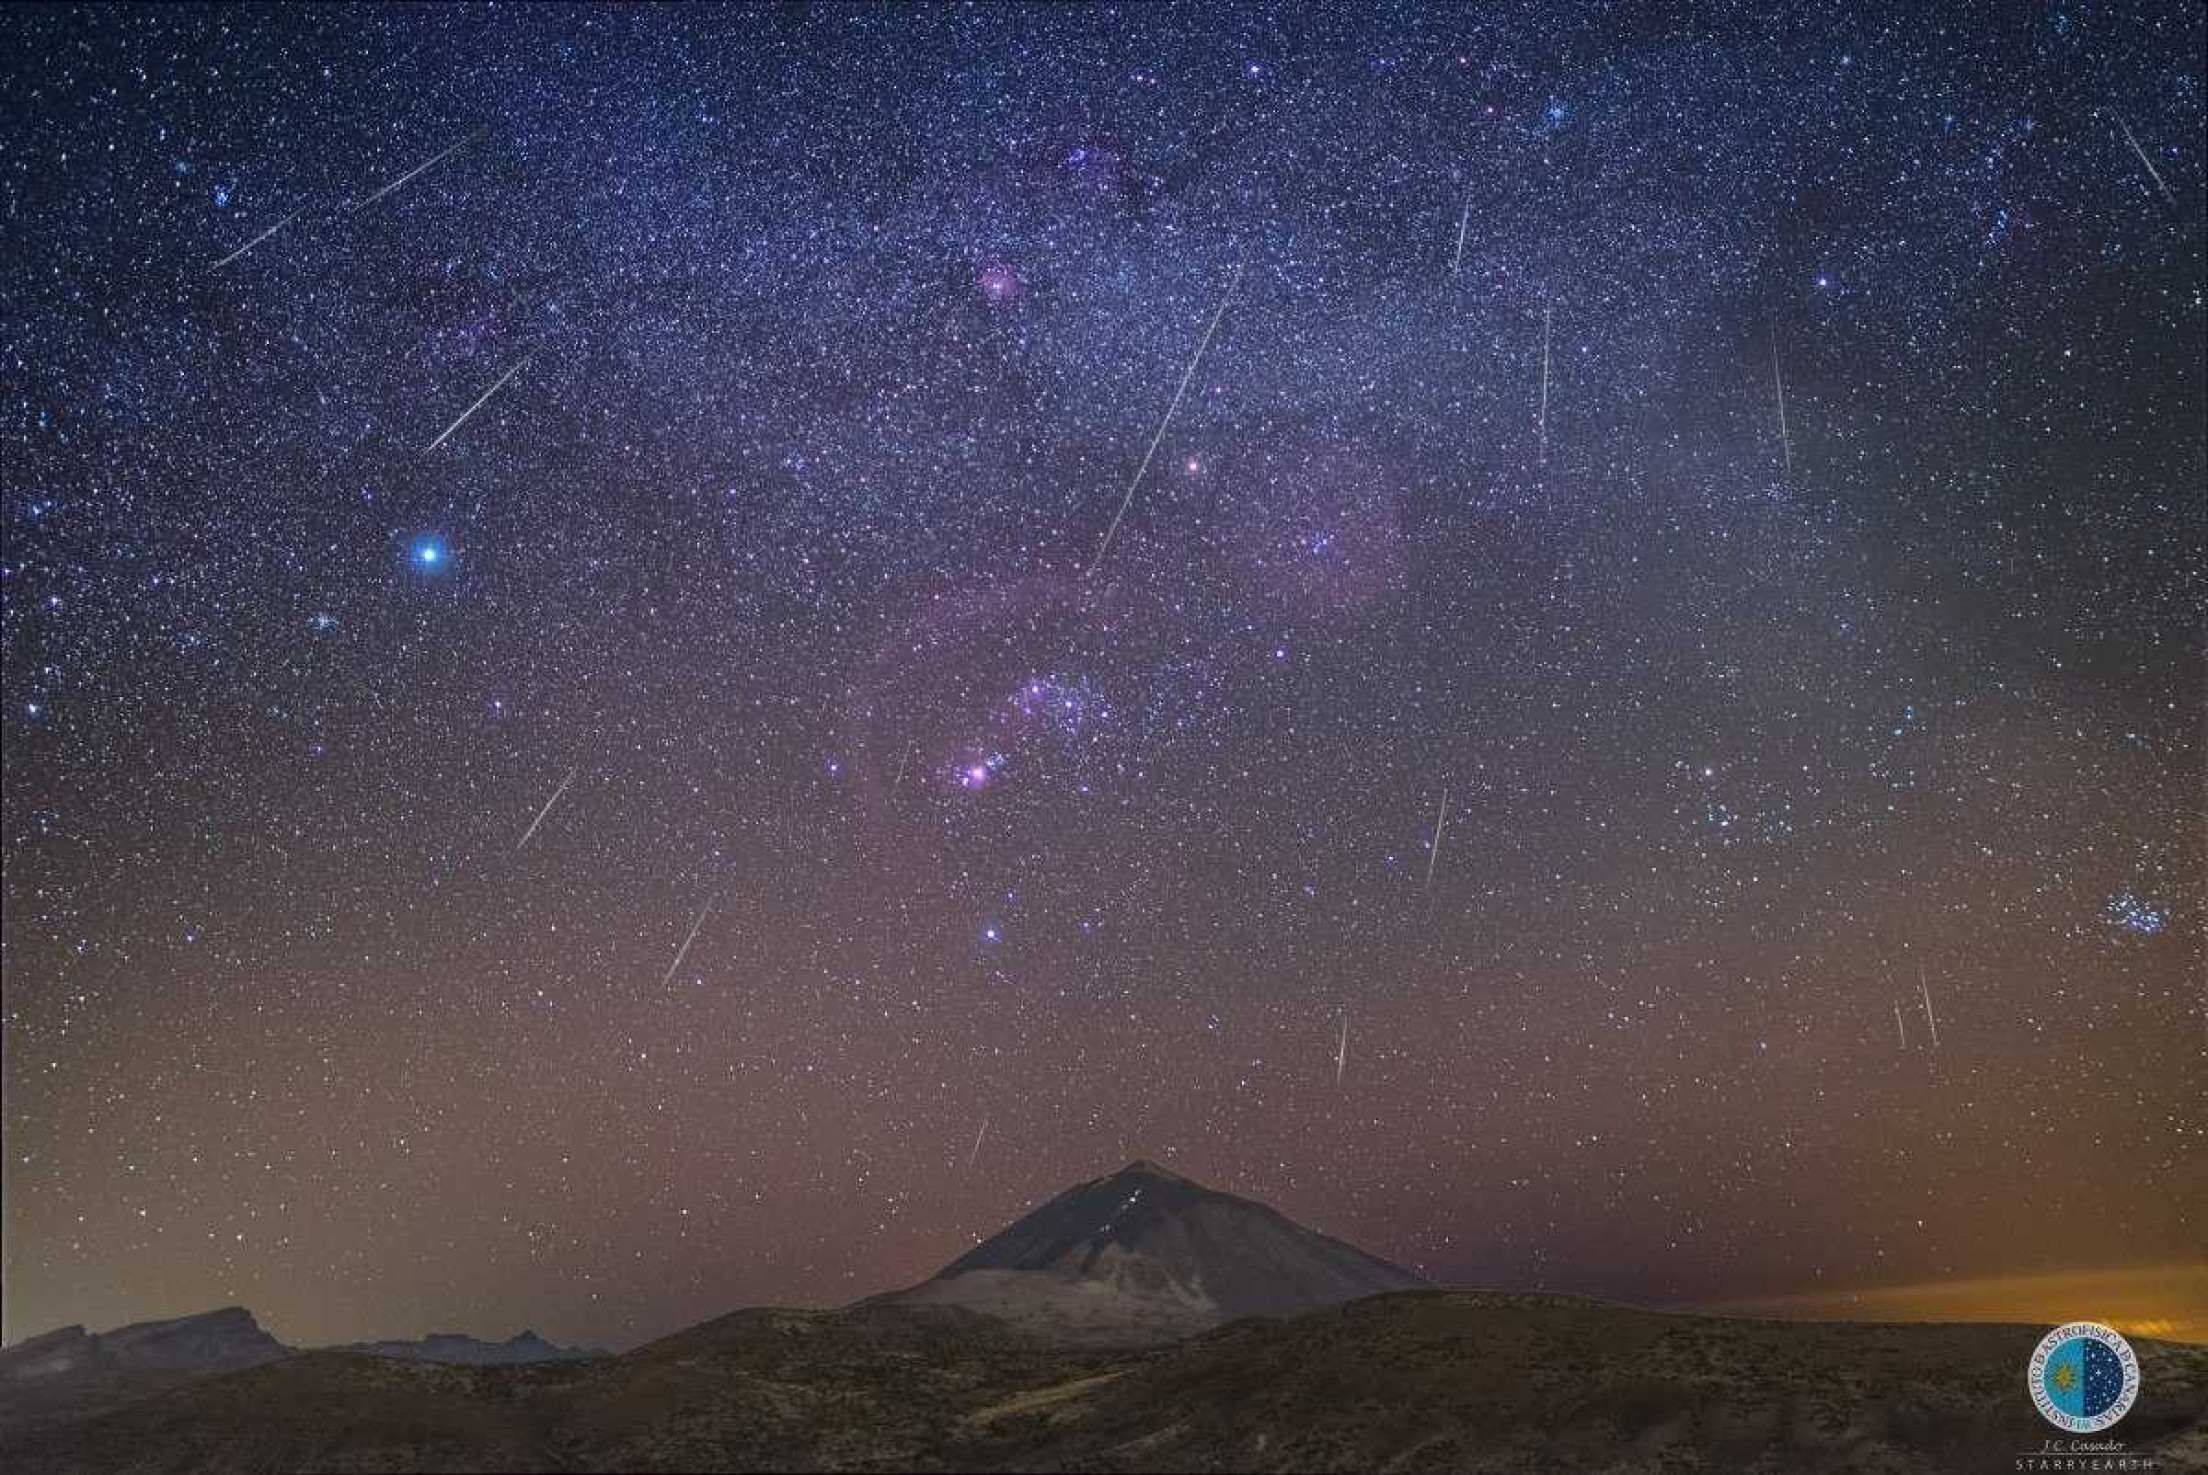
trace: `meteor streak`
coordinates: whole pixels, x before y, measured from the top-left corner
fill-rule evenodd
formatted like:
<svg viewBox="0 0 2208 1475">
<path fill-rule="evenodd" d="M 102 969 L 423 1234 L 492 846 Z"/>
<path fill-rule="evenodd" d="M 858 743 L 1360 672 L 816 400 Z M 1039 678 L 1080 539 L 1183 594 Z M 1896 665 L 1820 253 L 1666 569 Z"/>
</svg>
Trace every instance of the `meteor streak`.
<svg viewBox="0 0 2208 1475">
<path fill-rule="evenodd" d="M 1541 459 L 1545 464 L 1548 435 L 1548 411 L 1550 394 L 1552 305 L 1544 301 L 1544 320 L 1542 354 L 1542 371 L 1540 391 L 1539 426 Z"/>
<path fill-rule="evenodd" d="M 355 204 L 350 208 L 356 211 L 372 204 L 396 190 L 461 148 L 470 139 L 464 138 L 421 163 Z"/>
<path fill-rule="evenodd" d="M 662 989 L 672 980 L 702 928 L 716 898 L 709 896 L 661 981 Z"/>
<path fill-rule="evenodd" d="M 219 269 L 242 256 L 283 228 L 303 213 L 306 207 L 302 206 L 285 216 L 260 234 L 214 264 L 213 269 Z"/>
<path fill-rule="evenodd" d="M 2144 150 L 2121 114 L 2111 107 L 2108 112 L 2115 119 L 2127 142 L 2168 204 L 2174 209 L 2179 207 L 2176 199 L 2149 156 Z"/>
<path fill-rule="evenodd" d="M 536 815 L 516 846 L 517 852 L 527 844 L 561 796 L 576 777 L 580 769 L 571 769 Z"/>
<path fill-rule="evenodd" d="M 1185 395 L 1186 390 L 1237 288 L 1244 264 L 1238 261 L 1217 307 L 1182 377 L 1166 412 L 1160 423 L 1087 572 L 1093 577 L 1109 550 L 1137 489 Z"/>
<path fill-rule="evenodd" d="M 472 404 L 439 436 L 425 448 L 425 454 L 436 450 L 455 433 L 528 362 L 531 355 L 526 354 Z"/>
<path fill-rule="evenodd" d="M 1778 427 L 1781 438 L 1784 469 L 1791 474 L 1791 448 L 1787 422 L 1783 381 L 1781 374 L 1775 326 L 1771 335 L 1771 356 L 1777 407 Z"/>
<path fill-rule="evenodd" d="M 1431 906 L 1432 887 L 1446 815 L 1448 794 L 1445 786 L 1442 792 L 1435 825 L 1430 842 L 1429 862 L 1426 873 L 1424 887 L 1428 901 L 1429 911 Z"/>
</svg>

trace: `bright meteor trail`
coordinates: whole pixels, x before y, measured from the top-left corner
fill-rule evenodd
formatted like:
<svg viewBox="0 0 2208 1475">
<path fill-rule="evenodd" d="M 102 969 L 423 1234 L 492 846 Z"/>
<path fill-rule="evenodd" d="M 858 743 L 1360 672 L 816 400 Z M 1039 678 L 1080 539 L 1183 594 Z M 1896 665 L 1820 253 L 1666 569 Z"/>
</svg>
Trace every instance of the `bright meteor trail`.
<svg viewBox="0 0 2208 1475">
<path fill-rule="evenodd" d="M 282 218 L 262 232 L 214 264 L 213 269 L 223 267 L 242 257 L 304 213 L 303 206 Z"/>
<path fill-rule="evenodd" d="M 360 201 L 353 208 L 357 210 L 372 204 L 390 194 L 463 147 L 468 140 L 464 138 L 429 158 Z"/>
<path fill-rule="evenodd" d="M 435 451 L 454 434 L 528 362 L 530 355 L 525 355 L 495 382 L 432 442 L 425 449 L 425 453 Z"/>
<path fill-rule="evenodd" d="M 579 769 L 571 769 L 538 812 L 517 844 L 516 851 L 526 846 L 546 817 L 579 772 Z"/>
<path fill-rule="evenodd" d="M 1243 269 L 1243 262 L 1237 261 L 1227 286 L 1178 385 L 1170 403 L 1137 469 L 1088 569 L 1092 576 L 1101 565 L 1132 502 L 1136 491 L 1177 411 L 1188 386 L 1237 288 Z"/>
<path fill-rule="evenodd" d="M 703 906 L 660 982 L 662 989 L 672 980 L 702 928 L 716 899 L 710 896 Z"/>
</svg>

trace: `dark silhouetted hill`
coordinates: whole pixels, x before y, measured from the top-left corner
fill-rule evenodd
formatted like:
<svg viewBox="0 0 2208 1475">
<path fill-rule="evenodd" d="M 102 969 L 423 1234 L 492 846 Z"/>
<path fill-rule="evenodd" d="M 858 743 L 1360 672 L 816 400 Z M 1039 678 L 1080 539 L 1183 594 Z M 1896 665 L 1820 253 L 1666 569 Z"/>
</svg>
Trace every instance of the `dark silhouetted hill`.
<svg viewBox="0 0 2208 1475">
<path fill-rule="evenodd" d="M 616 1357 L 538 1361 L 529 1336 L 501 1345 L 443 1336 L 369 1356 L 351 1348 L 288 1354 L 239 1310 L 91 1335 L 76 1327 L 0 1353 L 0 1469 L 15 1475 L 296 1470 L 1437 1471 L 1493 1474 L 1599 1469 L 1612 1474 L 2012 1471 L 2053 1436 L 2024 1391 L 2027 1359 L 2044 1328 L 2011 1325 L 1787 1323 L 1640 1310 L 1554 1296 L 1407 1289 L 1415 1275 L 1145 1162 L 1068 1190 L 913 1289 L 836 1310 L 744 1309 Z M 2208 1470 L 2208 1347 L 2135 1339 L 2143 1385 L 2134 1409 L 2108 1436 L 2159 1471 Z M 472 1360 L 519 1344 L 533 1359 L 503 1366 L 423 1359 L 424 1346 L 464 1343 Z"/>
<path fill-rule="evenodd" d="M 1426 1287 L 1422 1277 L 1292 1221 L 1266 1205 L 1206 1187 L 1140 1159 L 1110 1175 L 1068 1189 L 953 1262 L 927 1282 L 881 1299 L 908 1305 L 956 1307 L 979 1312 L 1051 1341 L 1123 1344 L 1168 1341 L 1241 1317 L 1293 1315 L 1376 1294 Z"/>
<path fill-rule="evenodd" d="M 461 1367 L 317 1351 L 172 1389 L 86 1419 L 0 1433 L 0 1467 L 25 1475 L 94 1471 L 879 1469 L 1152 1471 L 1753 1472 L 1781 1475 L 1870 1470 L 1902 1475 L 2008 1470 L 2052 1434 L 2025 1397 L 2023 1367 L 2043 1327 L 1805 1324 L 1669 1315 L 1561 1298 L 1430 1291 L 1370 1298 L 1284 1320 L 1253 1318 L 1165 1347 L 1050 1346 L 965 1309 L 877 1303 L 838 1311 L 753 1310 L 732 1314 L 614 1359 L 511 1367 Z M 2208 1348 L 2136 1341 L 2144 1382 L 2137 1406 L 2111 1434 L 2170 1471 L 2208 1469 Z"/>
<path fill-rule="evenodd" d="M 499 1366 L 582 1360 L 609 1355 L 604 1350 L 564 1347 L 547 1341 L 530 1329 L 502 1342 L 491 1342 L 456 1333 L 433 1333 L 419 1340 L 388 1340 L 348 1344 L 328 1350 L 355 1352 L 371 1356 L 466 1366 Z"/>
</svg>

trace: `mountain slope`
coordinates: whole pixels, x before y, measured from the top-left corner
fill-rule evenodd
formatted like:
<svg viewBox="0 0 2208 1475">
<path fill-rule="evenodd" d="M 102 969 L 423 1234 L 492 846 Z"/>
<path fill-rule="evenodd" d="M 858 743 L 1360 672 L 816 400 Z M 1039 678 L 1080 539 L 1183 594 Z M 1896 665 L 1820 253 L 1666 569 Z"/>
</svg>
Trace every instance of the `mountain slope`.
<svg viewBox="0 0 2208 1475">
<path fill-rule="evenodd" d="M 609 1355 L 600 1350 L 564 1347 L 546 1341 L 532 1330 L 526 1330 L 503 1342 L 488 1342 L 465 1334 L 435 1333 L 418 1340 L 388 1340 L 348 1344 L 327 1350 L 352 1352 L 379 1357 L 467 1366 L 498 1366 L 582 1360 Z"/>
<path fill-rule="evenodd" d="M 908 1305 L 956 1306 L 983 1313 L 1052 1340 L 1133 1343 L 1169 1340 L 1240 1317 L 1293 1315 L 1376 1294 L 1426 1287 L 1421 1277 L 1331 1237 L 1304 1228 L 1263 1204 L 1211 1189 L 1139 1159 L 1117 1172 L 1070 1188 L 945 1267 L 933 1279 L 884 1299 Z"/>
<path fill-rule="evenodd" d="M 1286 1320 L 1246 1320 L 1165 1349 L 1042 1347 L 968 1312 L 881 1304 L 836 1311 L 745 1310 L 608 1361 L 493 1368 L 454 1367 L 317 1352 L 199 1382 L 75 1424 L 0 1433 L 0 1465 L 16 1475 L 305 1469 L 465 1469 L 1430 1470 L 1512 1474 L 1570 1469 L 1796 1475 L 1873 1469 L 1893 1475 L 2009 1470 L 2051 1434 L 2025 1396 L 2022 1371 L 2041 1326 L 1800 1324 L 1661 1314 L 1561 1297 L 1432 1292 L 1375 1297 Z M 2208 1349 L 2140 1340 L 2140 1401 L 2111 1435 L 2170 1472 L 2208 1467 Z"/>
<path fill-rule="evenodd" d="M 1119 1377 L 1025 1397 L 1024 1408 L 980 1413 L 998 1439 L 988 1455 L 996 1468 L 1108 1470 L 1429 1470 L 1521 1475 L 1554 1470 L 1765 1472 L 2007 1472 L 2052 1435 L 2021 1386 L 2042 1326 L 1797 1324 L 1660 1313 L 1554 1296 L 1434 1292 L 1365 1300 L 1282 1322 L 1244 1322 L 1160 1351 Z M 2137 1341 L 2144 1386 L 2131 1414 L 2109 1434 L 2171 1471 L 2208 1469 L 2208 1348 Z"/>
<path fill-rule="evenodd" d="M 19 1382 L 97 1372 L 136 1371 L 214 1372 L 249 1366 L 288 1355 L 291 1350 L 264 1331 L 246 1308 L 234 1306 L 178 1318 L 137 1323 L 99 1334 L 88 1333 L 81 1325 L 65 1327 L 0 1351 L 0 1381 Z"/>
<path fill-rule="evenodd" d="M 80 1325 L 59 1328 L 0 1351 L 0 1423 L 15 1425 L 80 1416 L 206 1376 L 249 1368 L 288 1357 L 293 1351 L 264 1331 L 244 1307 L 229 1307 L 179 1318 L 142 1322 L 95 1335 Z"/>
</svg>

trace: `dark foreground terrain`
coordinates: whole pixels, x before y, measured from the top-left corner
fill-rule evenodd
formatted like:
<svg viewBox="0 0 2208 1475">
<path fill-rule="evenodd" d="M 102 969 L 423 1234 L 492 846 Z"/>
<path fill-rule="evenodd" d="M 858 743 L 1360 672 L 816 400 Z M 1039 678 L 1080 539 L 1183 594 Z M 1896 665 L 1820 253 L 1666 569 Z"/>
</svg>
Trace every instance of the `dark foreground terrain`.
<svg viewBox="0 0 2208 1475">
<path fill-rule="evenodd" d="M 1381 1296 L 1284 1320 L 1241 1321 L 1169 1346 L 1135 1349 L 1050 1347 L 961 1308 L 867 1305 L 840 1311 L 745 1310 L 615 1358 L 524 1367 L 440 1366 L 324 1350 L 209 1377 L 104 1409 L 0 1429 L 0 1467 L 25 1475 L 90 1471 L 743 1469 L 1665 1471 L 2008 1471 L 2052 1434 L 2024 1397 L 2024 1366 L 2042 1327 L 1794 1324 L 1666 1315 L 1561 1298 L 1430 1291 Z M 2208 1348 L 2140 1341 L 2143 1393 L 2114 1435 L 2167 1470 L 2208 1469 Z"/>
</svg>

